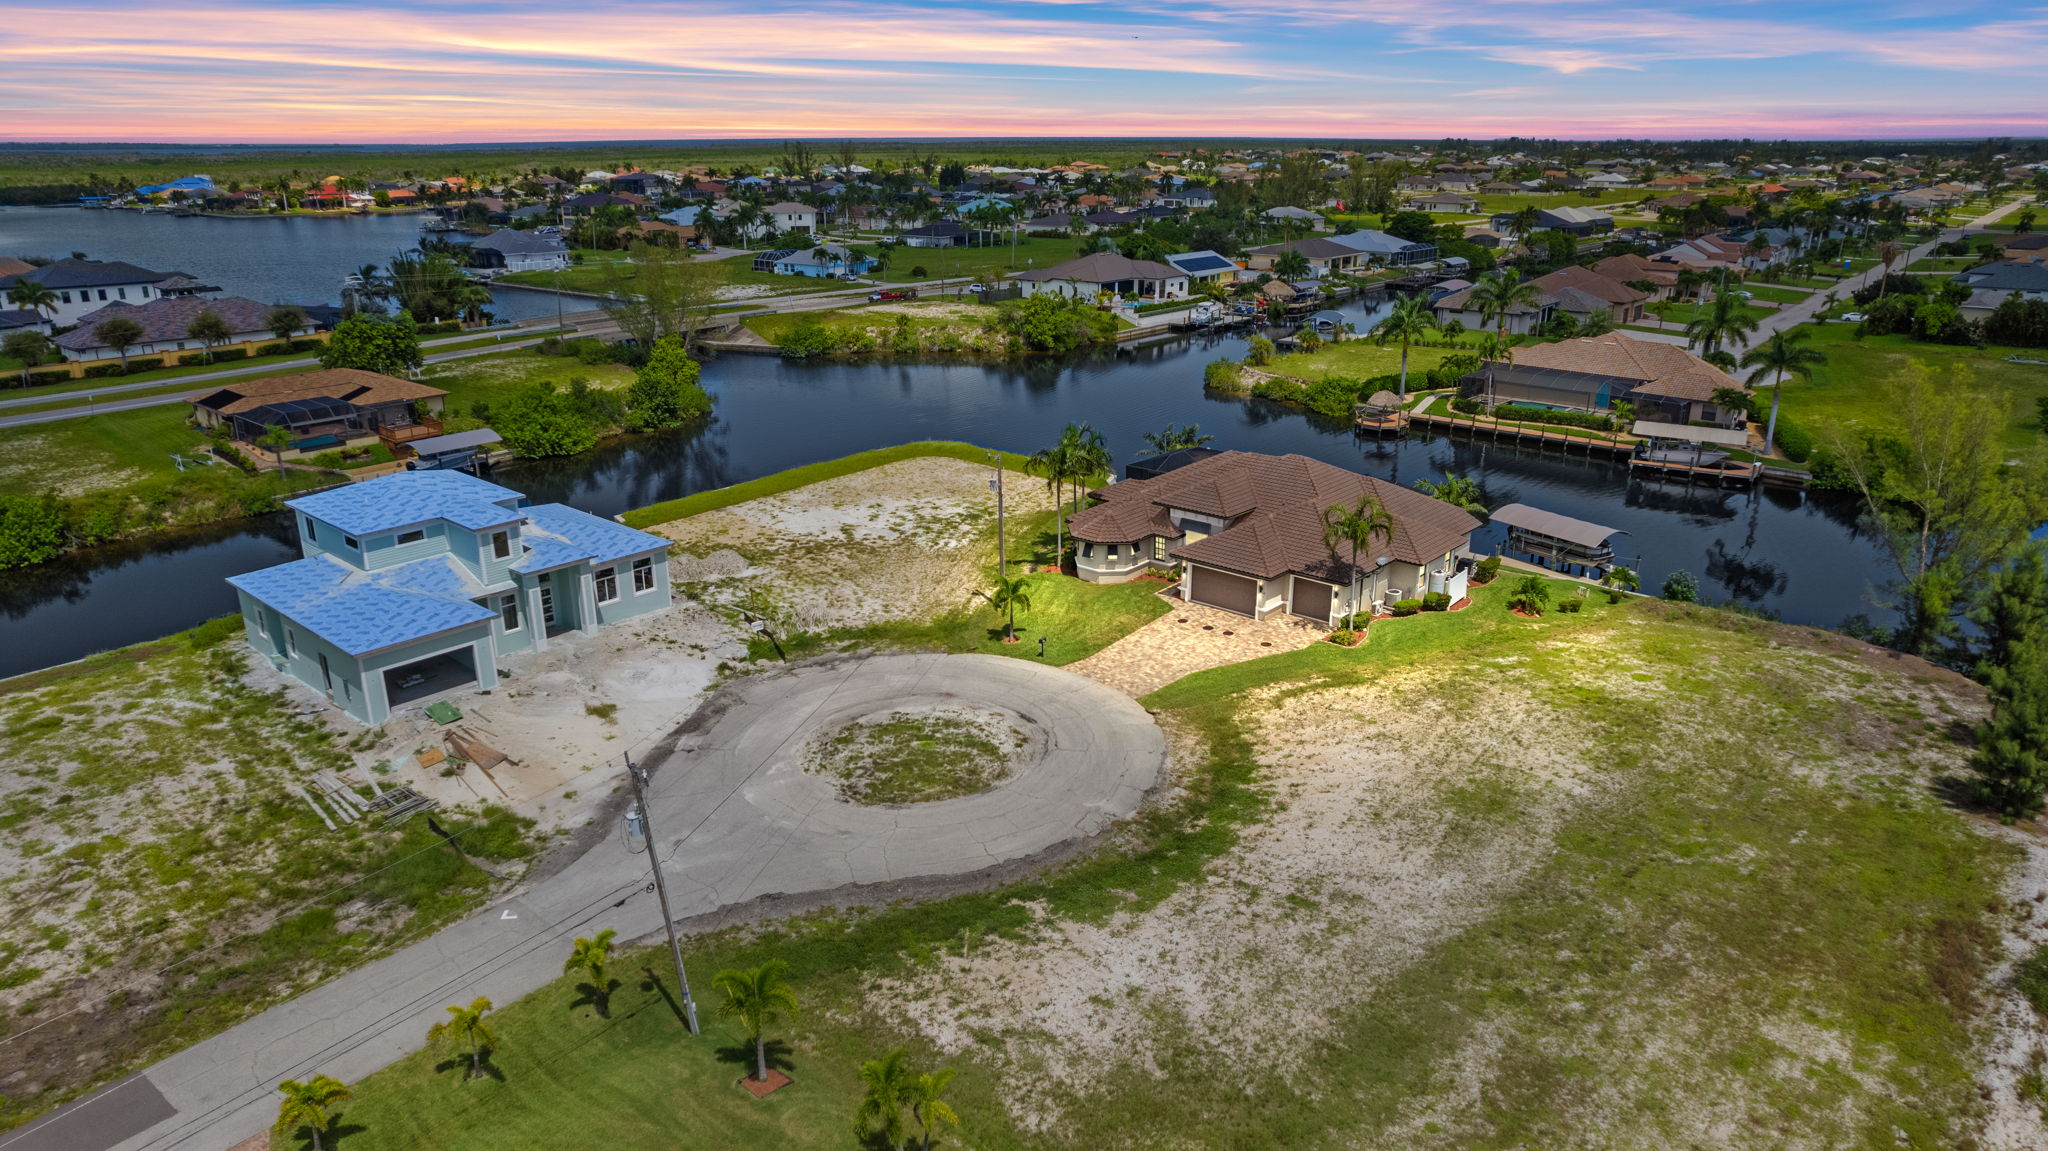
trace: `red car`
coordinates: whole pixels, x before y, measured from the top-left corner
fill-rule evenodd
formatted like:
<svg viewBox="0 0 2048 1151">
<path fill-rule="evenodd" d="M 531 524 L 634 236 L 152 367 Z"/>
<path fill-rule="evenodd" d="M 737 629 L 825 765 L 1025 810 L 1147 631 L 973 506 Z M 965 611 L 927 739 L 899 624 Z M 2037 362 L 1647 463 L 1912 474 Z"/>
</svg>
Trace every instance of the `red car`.
<svg viewBox="0 0 2048 1151">
<path fill-rule="evenodd" d="M 878 302 L 916 299 L 918 294 L 915 289 L 900 289 L 898 290 L 884 290 L 873 292 L 867 297 L 868 302 Z"/>
</svg>

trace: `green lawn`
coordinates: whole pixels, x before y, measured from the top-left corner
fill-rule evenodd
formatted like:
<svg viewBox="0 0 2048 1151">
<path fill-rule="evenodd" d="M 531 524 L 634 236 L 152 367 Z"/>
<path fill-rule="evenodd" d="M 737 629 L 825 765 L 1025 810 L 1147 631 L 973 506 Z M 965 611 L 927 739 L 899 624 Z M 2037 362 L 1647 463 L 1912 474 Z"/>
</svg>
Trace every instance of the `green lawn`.
<svg viewBox="0 0 2048 1151">
<path fill-rule="evenodd" d="M 631 383 L 633 371 L 618 364 L 587 365 L 569 356 L 546 356 L 529 350 L 516 350 L 498 354 L 470 357 L 429 366 L 420 378 L 421 382 L 450 392 L 446 402 L 452 415 L 457 408 L 466 411 L 479 402 L 496 404 L 535 382 L 548 381 L 565 386 L 571 378 L 581 377 L 600 387 L 619 388 Z"/>
<path fill-rule="evenodd" d="M 1699 311 L 1699 305 L 1689 301 L 1658 301 L 1646 305 L 1646 309 L 1670 323 L 1682 325 L 1691 323 Z M 1776 309 L 1767 308 L 1746 302 L 1740 309 L 1741 314 L 1753 320 L 1760 321 L 1764 318 L 1775 313 Z"/>
<path fill-rule="evenodd" d="M 981 248 L 916 248 L 898 245 L 894 250 L 887 268 L 869 278 L 891 283 L 913 283 L 928 279 L 974 277 L 984 273 L 999 280 L 1011 272 L 1052 266 L 1075 258 L 1077 247 L 1085 241 L 1073 238 L 1037 238 L 1019 234 L 1014 250 L 1009 243 Z M 874 247 L 855 247 L 860 251 L 875 253 Z M 926 275 L 915 274 L 921 266 Z"/>
<path fill-rule="evenodd" d="M 1854 423 L 1886 416 L 1873 409 L 1876 382 L 1916 360 L 1929 364 L 1938 372 L 1947 372 L 1953 364 L 1967 364 L 1974 370 L 1978 383 L 2004 388 L 2011 399 L 2009 421 L 1998 432 L 2012 449 L 2022 449 L 2040 442 L 2037 401 L 2048 396 L 2048 366 L 2007 363 L 2007 356 L 2044 360 L 2041 351 L 1990 347 L 1979 349 L 1916 342 L 1902 335 L 1855 338 L 1856 324 L 1803 325 L 1800 330 L 1811 334 L 1810 345 L 1827 356 L 1828 362 L 1814 373 L 1812 385 L 1794 381 L 1786 385 L 1782 408 L 1811 433 L 1833 422 Z"/>
<path fill-rule="evenodd" d="M 1332 378 L 1360 381 L 1385 374 L 1397 374 L 1401 369 L 1401 349 L 1395 343 L 1384 346 L 1369 338 L 1355 338 L 1325 345 L 1314 353 L 1298 352 L 1279 356 L 1263 370 L 1312 382 Z M 1410 347 L 1409 352 L 1409 380 L 1411 389 L 1417 386 L 1422 376 L 1447 356 L 1458 353 L 1459 349 L 1431 347 Z"/>
<path fill-rule="evenodd" d="M 903 1045 L 918 1066 L 956 1069 L 949 1097 L 963 1124 L 936 1145 L 994 1151 L 1028 1148 L 1397 1146 L 1429 1151 L 1567 1146 L 1859 1147 L 1948 1146 L 1977 1112 L 1975 1003 L 1991 954 L 1999 885 L 2013 855 L 1927 791 L 1914 756 L 1957 757 L 1922 702 L 1934 689 L 1856 658 L 1831 640 L 1708 611 L 1589 595 L 1580 614 L 1509 615 L 1507 572 L 1464 612 L 1377 621 L 1361 648 L 1312 647 L 1188 676 L 1141 701 L 1183 737 L 1172 794 L 1099 852 L 1048 873 L 981 893 L 811 915 L 690 939 L 685 954 L 704 1006 L 705 1035 L 688 1037 L 670 1007 L 674 981 L 659 947 L 620 958 L 610 1020 L 599 1018 L 567 979 L 498 1012 L 491 1079 L 462 1084 L 447 1052 L 420 1052 L 357 1084 L 339 1119 L 345 1149 L 579 1146 L 600 1129 L 609 1148 L 848 1148 L 859 1062 Z M 1301 854 L 1283 877 L 1237 871 L 1254 824 L 1299 831 L 1334 776 L 1325 770 L 1313 791 L 1287 790 L 1302 771 L 1262 758 L 1269 711 L 1297 701 L 1343 714 L 1359 747 L 1401 760 L 1400 774 L 1333 814 L 1365 840 L 1392 839 L 1445 875 L 1524 846 L 1530 861 L 1473 904 L 1457 891 L 1389 971 L 1356 971 L 1340 959 L 1416 913 L 1369 897 L 1402 877 L 1352 869 L 1344 854 Z M 1047 971 L 1094 988 L 1104 979 L 1086 958 L 1062 961 L 1070 924 L 1083 958 L 1127 930 L 1155 933 L 1173 953 L 1147 954 L 1114 993 L 1145 1008 L 1109 1046 L 1101 1072 L 1062 1086 L 1039 1053 L 1058 1049 L 1059 1021 L 1031 1014 Z M 709 1010 L 711 972 L 784 959 L 804 1015 L 770 1031 L 772 1058 L 796 1083 L 759 1102 L 736 1087 L 751 1051 L 735 1026 Z M 1300 937 L 1340 960 L 1314 981 L 1311 1031 L 1280 1006 L 1307 1000 L 1275 985 L 1219 1033 L 1188 1011 L 1198 976 L 1221 975 L 1227 1003 L 1267 979 Z M 957 1002 L 1021 1004 L 1023 1022 L 969 1012 L 942 1054 L 914 1026 Z M 1257 1070 L 1285 1052 L 1301 1055 L 1312 1076 Z M 1580 585 L 1546 579 L 1554 598 L 1578 597 Z M 1738 734 L 1702 718 L 1747 715 Z M 1242 955 L 1239 966 L 1212 966 L 1211 952 Z M 1403 726 L 1390 709 L 1431 709 Z M 1108 994 L 1087 1002 L 1115 1019 Z"/>
<path fill-rule="evenodd" d="M 1961 271 L 1976 266 L 1979 261 L 1971 257 L 1927 257 L 1915 261 L 1905 267 L 1904 272 L 1950 272 Z"/>
<path fill-rule="evenodd" d="M 1812 296 L 1811 292 L 1794 288 L 1776 287 L 1754 284 L 1744 284 L 1740 290 L 1749 292 L 1755 300 L 1787 305 L 1803 302 Z"/>
</svg>

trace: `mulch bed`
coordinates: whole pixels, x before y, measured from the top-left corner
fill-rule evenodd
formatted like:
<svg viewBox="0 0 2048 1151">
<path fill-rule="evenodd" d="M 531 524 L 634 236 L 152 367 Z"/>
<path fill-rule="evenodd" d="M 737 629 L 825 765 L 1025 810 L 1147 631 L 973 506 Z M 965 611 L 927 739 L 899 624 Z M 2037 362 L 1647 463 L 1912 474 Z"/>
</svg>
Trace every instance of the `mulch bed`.
<svg viewBox="0 0 2048 1151">
<path fill-rule="evenodd" d="M 794 1081 L 780 1069 L 770 1068 L 765 1081 L 756 1080 L 750 1075 L 742 1077 L 736 1082 L 756 1098 L 763 1098 L 782 1088 L 790 1085 Z"/>
</svg>

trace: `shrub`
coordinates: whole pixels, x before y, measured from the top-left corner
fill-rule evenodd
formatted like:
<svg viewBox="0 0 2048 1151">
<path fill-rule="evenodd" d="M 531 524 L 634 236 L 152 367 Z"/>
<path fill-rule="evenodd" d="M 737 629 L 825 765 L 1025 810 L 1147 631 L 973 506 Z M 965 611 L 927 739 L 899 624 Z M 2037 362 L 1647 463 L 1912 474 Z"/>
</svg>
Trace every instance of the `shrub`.
<svg viewBox="0 0 2048 1151">
<path fill-rule="evenodd" d="M 1794 462 L 1805 462 L 1812 458 L 1815 445 L 1812 434 L 1781 410 L 1775 430 L 1775 441 L 1777 449 L 1785 458 Z"/>
<path fill-rule="evenodd" d="M 563 341 L 557 336 L 552 335 L 544 338 L 536 345 L 535 350 L 537 354 L 548 356 L 562 355 Z"/>
<path fill-rule="evenodd" d="M 1478 356 L 1460 353 L 1448 356 L 1429 369 L 1425 377 L 1429 386 L 1433 388 L 1447 388 L 1455 385 L 1466 375 L 1479 369 L 1481 362 Z"/>
<path fill-rule="evenodd" d="M 86 368 L 83 373 L 83 378 L 102 378 L 117 377 L 125 374 L 125 370 L 119 362 L 97 364 Z"/>
<path fill-rule="evenodd" d="M 1583 601 L 1576 598 L 1568 598 L 1555 605 L 1558 612 L 1568 614 L 1577 613 L 1582 609 Z"/>
<path fill-rule="evenodd" d="M 1448 610 L 1451 602 L 1450 594 L 1444 592 L 1427 592 L 1421 598 L 1421 610 L 1426 611 L 1438 612 Z"/>
<path fill-rule="evenodd" d="M 51 384 L 61 382 L 68 382 L 74 378 L 69 371 L 29 372 L 27 379 L 29 385 L 33 386 Z"/>
<path fill-rule="evenodd" d="M 1613 428 L 1612 417 L 1603 413 L 1554 410 L 1512 403 L 1497 404 L 1492 414 L 1499 419 L 1530 423 L 1577 427 L 1606 431 Z M 1476 398 L 1462 397 L 1452 401 L 1453 409 L 1466 414 L 1485 414 L 1485 404 Z"/>
<path fill-rule="evenodd" d="M 1480 561 L 1476 566 L 1474 576 L 1476 582 L 1482 586 L 1491 582 L 1497 575 L 1502 563 L 1501 556 L 1488 556 Z"/>
<path fill-rule="evenodd" d="M 1669 574 L 1662 586 L 1662 593 L 1664 598 L 1671 601 L 1691 603 L 1698 601 L 1699 585 L 1697 578 L 1688 571 L 1682 569 Z"/>
<path fill-rule="evenodd" d="M 1332 632 L 1328 638 L 1330 642 L 1334 643 L 1340 646 L 1351 646 L 1357 642 L 1357 633 L 1349 629 L 1341 628 Z"/>
<path fill-rule="evenodd" d="M 1339 617 L 1335 623 L 1338 628 L 1351 630 L 1355 632 L 1366 631 L 1370 624 L 1372 618 L 1369 612 L 1357 612 L 1347 616 Z"/>
<path fill-rule="evenodd" d="M 838 346 L 838 338 L 832 331 L 815 318 L 805 316 L 783 336 L 779 343 L 781 355 L 788 358 L 802 358 L 830 354 Z"/>
<path fill-rule="evenodd" d="M 1422 604 L 1420 600 L 1410 598 L 1397 601 L 1390 608 L 1391 614 L 1398 617 L 1412 616 L 1422 609 Z"/>
<path fill-rule="evenodd" d="M 1219 359 L 1206 365 L 1203 378 L 1205 388 L 1228 391 L 1236 391 L 1242 388 L 1240 367 L 1234 362 L 1226 359 Z"/>
<path fill-rule="evenodd" d="M 267 357 L 285 354 L 291 350 L 290 344 L 286 342 L 273 342 L 260 345 L 255 349 L 255 355 L 259 357 Z"/>
<path fill-rule="evenodd" d="M 1253 366 L 1264 366 L 1270 364 L 1274 358 L 1276 349 L 1272 341 L 1262 336 L 1255 336 L 1248 342 L 1247 351 L 1244 363 Z"/>
<path fill-rule="evenodd" d="M 601 366 L 612 362 L 612 355 L 603 343 L 594 339 L 577 340 L 576 357 L 579 363 L 589 366 Z"/>
<path fill-rule="evenodd" d="M 910 275 L 914 278 L 925 278 L 929 274 L 925 266 L 921 265 L 915 265 L 910 270 Z"/>
<path fill-rule="evenodd" d="M 2014 973 L 2014 986 L 2025 996 L 2038 1012 L 2048 1015 L 2048 946 L 2040 946 L 2016 966 Z"/>
<path fill-rule="evenodd" d="M 212 450 L 218 456 L 246 473 L 255 474 L 258 469 L 251 459 L 231 443 L 221 442 L 214 444 Z"/>
<path fill-rule="evenodd" d="M 1551 598 L 1549 582 L 1542 576 L 1530 574 L 1522 577 L 1514 586 L 1507 605 L 1510 609 L 1533 615 L 1541 615 Z"/>
</svg>

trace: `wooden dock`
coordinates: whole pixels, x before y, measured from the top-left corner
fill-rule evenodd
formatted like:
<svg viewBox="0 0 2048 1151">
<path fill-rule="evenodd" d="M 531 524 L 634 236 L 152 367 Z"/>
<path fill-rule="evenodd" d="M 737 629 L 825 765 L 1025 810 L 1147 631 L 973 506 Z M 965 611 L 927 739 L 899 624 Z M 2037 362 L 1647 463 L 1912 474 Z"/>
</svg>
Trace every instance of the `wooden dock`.
<svg viewBox="0 0 2048 1151">
<path fill-rule="evenodd" d="M 1634 437 L 1614 435 L 1593 436 L 1575 435 L 1534 425 L 1515 424 L 1465 415 L 1440 413 L 1428 410 L 1430 404 L 1421 409 L 1404 413 L 1406 424 L 1460 431 L 1492 438 L 1556 446 L 1568 451 L 1576 449 L 1588 455 L 1628 456 L 1632 454 L 1638 442 Z"/>
<path fill-rule="evenodd" d="M 1669 461 L 1636 458 L 1631 460 L 1631 467 L 1634 472 L 1683 477 L 1690 482 L 1712 482 L 1727 487 L 1747 487 L 1756 482 L 1761 466 L 1754 463 L 1739 463 L 1734 466 L 1705 466 Z"/>
</svg>

